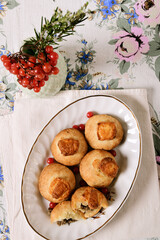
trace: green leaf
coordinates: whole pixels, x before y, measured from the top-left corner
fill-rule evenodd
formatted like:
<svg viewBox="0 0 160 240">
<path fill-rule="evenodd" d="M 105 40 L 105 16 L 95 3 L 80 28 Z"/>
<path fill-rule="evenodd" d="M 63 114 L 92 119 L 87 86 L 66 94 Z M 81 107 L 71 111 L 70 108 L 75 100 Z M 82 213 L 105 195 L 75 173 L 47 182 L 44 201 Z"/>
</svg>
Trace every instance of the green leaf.
<svg viewBox="0 0 160 240">
<path fill-rule="evenodd" d="M 27 42 L 29 43 L 25 43 L 22 48 L 23 53 L 27 53 L 26 54 L 34 56 L 36 52 L 36 47 L 37 46 L 33 45 L 33 43 Z"/>
<path fill-rule="evenodd" d="M 128 71 L 128 70 L 130 66 L 130 62 L 126 62 L 124 59 L 123 62 L 122 60 L 119 66 L 120 70 L 120 73 L 123 74 Z"/>
<path fill-rule="evenodd" d="M 43 17 L 41 17 L 41 30 L 42 32 L 43 24 Z"/>
<path fill-rule="evenodd" d="M 119 80 L 121 79 L 118 78 L 116 79 L 111 79 L 108 84 L 109 85 L 111 89 L 113 89 L 117 88 L 119 84 Z"/>
<path fill-rule="evenodd" d="M 89 74 L 87 76 L 87 81 L 92 80 L 92 76 L 93 75 Z"/>
<path fill-rule="evenodd" d="M 0 191 L 0 197 L 4 196 L 3 195 L 3 191 L 1 189 Z"/>
<path fill-rule="evenodd" d="M 121 8 L 122 12 L 128 13 L 129 11 L 128 7 L 124 5 L 121 4 Z"/>
<path fill-rule="evenodd" d="M 156 56 L 160 55 L 160 42 L 151 41 L 150 43 L 149 41 L 150 49 L 146 54 L 146 55 L 151 56 Z"/>
<path fill-rule="evenodd" d="M 3 24 L 3 21 L 1 17 L 0 20 L 0 24 Z"/>
<path fill-rule="evenodd" d="M 12 9 L 18 6 L 20 4 L 18 3 L 14 0 L 9 0 L 7 4 L 8 9 Z"/>
<path fill-rule="evenodd" d="M 113 39 L 109 41 L 108 44 L 113 45 L 115 45 L 118 40 L 119 39 Z"/>
<path fill-rule="evenodd" d="M 121 29 L 130 33 L 131 31 L 131 27 L 127 20 L 123 18 L 119 18 L 117 21 L 117 26 Z"/>
<path fill-rule="evenodd" d="M 158 125 L 154 124 L 152 124 L 152 126 L 157 134 L 160 136 L 160 124 L 158 122 Z"/>
<path fill-rule="evenodd" d="M 95 54 L 97 52 L 94 50 L 92 50 L 92 53 Z"/>
<path fill-rule="evenodd" d="M 76 71 L 79 71 L 79 67 L 76 63 L 75 67 Z"/>
<path fill-rule="evenodd" d="M 155 147 L 156 154 L 160 156 L 160 140 L 157 135 L 153 134 L 154 147 Z"/>
<path fill-rule="evenodd" d="M 16 83 L 11 83 L 7 85 L 6 93 L 8 90 L 11 91 L 15 90 L 17 86 Z"/>
<path fill-rule="evenodd" d="M 6 76 L 4 76 L 3 78 L 2 76 L 2 81 L 4 84 L 8 85 L 8 82 Z"/>
<path fill-rule="evenodd" d="M 123 4 L 126 3 L 124 4 L 131 3 L 131 0 L 123 0 L 122 4 L 123 2 Z"/>
<path fill-rule="evenodd" d="M 39 38 L 39 34 L 37 32 L 35 28 L 34 27 L 34 31 L 37 39 Z"/>
<path fill-rule="evenodd" d="M 160 56 L 156 59 L 155 64 L 155 73 L 157 77 L 159 80 L 160 82 Z"/>
<path fill-rule="evenodd" d="M 13 100 L 13 97 L 10 93 L 6 92 L 5 95 L 6 99 L 9 100 Z"/>
<path fill-rule="evenodd" d="M 160 24 L 158 25 L 157 25 L 155 29 L 155 33 L 154 38 L 155 42 L 160 43 Z"/>
</svg>

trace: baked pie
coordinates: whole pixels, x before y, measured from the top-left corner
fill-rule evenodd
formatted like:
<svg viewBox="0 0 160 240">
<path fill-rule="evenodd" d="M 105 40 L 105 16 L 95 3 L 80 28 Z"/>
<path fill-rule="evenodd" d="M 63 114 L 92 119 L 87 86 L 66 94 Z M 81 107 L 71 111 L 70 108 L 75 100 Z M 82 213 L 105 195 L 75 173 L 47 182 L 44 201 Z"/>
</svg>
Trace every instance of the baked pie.
<svg viewBox="0 0 160 240">
<path fill-rule="evenodd" d="M 72 222 L 74 222 L 78 220 L 85 219 L 81 216 L 83 215 L 78 213 L 79 212 L 74 212 L 71 207 L 71 202 L 69 201 L 64 201 L 56 205 L 52 211 L 50 216 L 51 222 L 51 223 L 56 222 L 57 222 L 58 225 L 63 225 L 67 223 L 70 224 Z"/>
<path fill-rule="evenodd" d="M 69 198 L 70 194 L 75 187 L 76 181 L 75 182 L 75 177 L 72 171 L 68 168 L 67 167 L 57 163 L 52 163 L 44 168 L 41 173 L 39 179 L 39 190 L 42 196 L 49 201 L 57 203 L 61 202 Z"/>
<path fill-rule="evenodd" d="M 88 187 L 81 187 L 76 190 L 72 196 L 71 201 L 71 206 L 73 210 L 81 214 L 84 218 L 88 218 L 93 216 L 99 212 L 102 208 L 107 208 L 108 204 L 106 197 L 98 190 L 92 187 L 86 186 Z"/>
<path fill-rule="evenodd" d="M 123 136 L 123 129 L 120 123 L 117 119 L 113 117 L 108 115 L 103 114 L 101 115 L 95 115 L 88 120 L 85 126 L 85 136 L 90 146 L 94 149 L 99 149 L 110 150 L 114 148 L 118 145 L 119 145 L 122 140 Z"/>
<path fill-rule="evenodd" d="M 119 167 L 118 166 L 115 159 L 112 154 L 104 150 L 93 150 L 91 151 L 85 155 L 80 164 L 80 173 L 81 177 L 85 180 L 88 185 L 94 187 L 105 187 L 109 186 L 115 177 L 117 176 Z"/>
<path fill-rule="evenodd" d="M 53 155 L 57 162 L 61 163 L 65 165 L 70 166 L 79 164 L 81 160 L 86 153 L 88 149 L 88 146 L 83 134 L 78 130 L 73 128 L 68 128 L 70 129 L 65 129 L 58 133 L 54 139 L 51 146 L 51 150 Z"/>
</svg>

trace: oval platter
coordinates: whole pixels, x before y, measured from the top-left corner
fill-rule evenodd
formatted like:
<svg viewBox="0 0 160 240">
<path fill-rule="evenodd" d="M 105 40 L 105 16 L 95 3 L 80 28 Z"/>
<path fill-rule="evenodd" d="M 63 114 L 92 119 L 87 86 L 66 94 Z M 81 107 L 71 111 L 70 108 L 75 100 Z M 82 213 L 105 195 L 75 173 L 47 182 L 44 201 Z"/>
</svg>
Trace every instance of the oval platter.
<svg viewBox="0 0 160 240">
<path fill-rule="evenodd" d="M 83 239 L 86 237 L 91 235 L 99 230 L 115 217 L 117 213 L 124 204 L 132 189 L 136 179 L 140 167 L 141 157 L 141 133 L 139 125 L 134 113 L 126 104 L 116 97 L 108 95 L 96 95 L 90 96 L 75 101 L 64 108 L 55 115 L 42 130 L 35 141 L 31 149 L 26 162 L 22 178 L 21 193 L 22 208 L 27 221 L 33 230 L 46 240 L 68 240 Z M 79 221 L 66 225 L 59 226 L 55 223 L 51 225 L 47 210 L 49 202 L 43 199 L 40 194 L 38 188 L 38 180 L 40 173 L 44 167 L 46 159 L 52 156 L 50 149 L 51 144 L 55 135 L 63 129 L 72 127 L 75 124 L 86 123 L 87 119 L 86 114 L 88 111 L 92 111 L 98 114 L 107 114 L 116 117 L 122 124 L 124 131 L 124 137 L 122 143 L 115 149 L 117 153 L 116 159 L 120 169 L 119 174 L 111 187 L 113 201 L 109 203 L 109 207 L 104 212 L 104 214 L 100 214 L 98 218 L 91 218 Z"/>
</svg>

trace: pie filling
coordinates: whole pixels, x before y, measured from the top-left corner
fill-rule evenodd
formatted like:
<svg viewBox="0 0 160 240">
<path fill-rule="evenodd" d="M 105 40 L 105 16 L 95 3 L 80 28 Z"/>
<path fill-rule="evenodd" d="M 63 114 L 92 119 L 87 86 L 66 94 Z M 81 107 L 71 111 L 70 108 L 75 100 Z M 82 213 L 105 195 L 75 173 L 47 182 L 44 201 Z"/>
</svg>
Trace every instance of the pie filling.
<svg viewBox="0 0 160 240">
<path fill-rule="evenodd" d="M 60 178 L 57 178 L 53 180 L 50 185 L 49 191 L 53 198 L 58 199 L 62 197 L 67 198 L 69 196 L 70 192 L 70 187 L 69 183 L 65 180 Z"/>
<path fill-rule="evenodd" d="M 116 133 L 117 133 L 116 127 L 114 122 L 100 122 L 99 124 L 98 122 L 97 135 L 99 140 L 101 141 L 108 140 L 112 140 L 116 137 Z"/>
<path fill-rule="evenodd" d="M 70 223 L 77 221 L 77 220 L 70 218 L 68 219 L 64 219 L 61 221 L 57 221 L 57 225 L 61 226 L 62 225 L 66 224 L 70 225 Z"/>
<path fill-rule="evenodd" d="M 77 153 L 79 146 L 79 141 L 71 138 L 69 139 L 65 139 L 59 140 L 58 145 L 58 146 L 60 150 L 62 155 L 66 156 L 75 155 L 73 154 Z"/>
<path fill-rule="evenodd" d="M 88 211 L 86 210 L 91 210 L 88 205 L 84 206 L 86 205 L 81 204 L 81 209 L 85 210 Z"/>
<path fill-rule="evenodd" d="M 112 158 L 108 157 L 103 159 L 102 159 L 99 165 L 99 168 L 103 173 L 104 174 L 111 177 L 115 178 L 117 176 L 118 170 L 118 166 Z"/>
</svg>

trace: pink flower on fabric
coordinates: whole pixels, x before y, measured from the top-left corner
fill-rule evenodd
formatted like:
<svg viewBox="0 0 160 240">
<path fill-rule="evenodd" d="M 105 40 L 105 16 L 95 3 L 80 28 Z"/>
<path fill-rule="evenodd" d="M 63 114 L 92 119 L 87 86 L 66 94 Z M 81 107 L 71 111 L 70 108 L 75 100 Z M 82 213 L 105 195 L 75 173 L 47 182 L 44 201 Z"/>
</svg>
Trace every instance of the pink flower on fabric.
<svg viewBox="0 0 160 240">
<path fill-rule="evenodd" d="M 118 39 L 115 46 L 115 52 L 120 59 L 128 62 L 132 61 L 133 62 L 137 61 L 141 56 L 142 53 L 147 53 L 149 50 L 148 38 L 143 35 L 143 30 L 140 28 L 136 27 L 132 27 L 130 33 L 125 31 L 121 31 L 117 33 L 114 37 L 114 39 Z"/>
<path fill-rule="evenodd" d="M 158 0 L 139 0 L 135 5 L 135 9 L 137 14 L 139 15 L 138 20 L 146 25 L 151 25 L 149 26 L 154 27 L 158 24 L 160 24 L 160 1 Z"/>
</svg>

